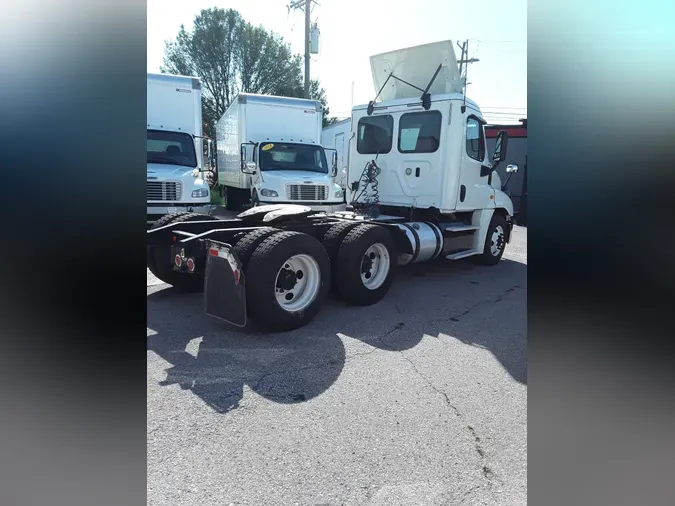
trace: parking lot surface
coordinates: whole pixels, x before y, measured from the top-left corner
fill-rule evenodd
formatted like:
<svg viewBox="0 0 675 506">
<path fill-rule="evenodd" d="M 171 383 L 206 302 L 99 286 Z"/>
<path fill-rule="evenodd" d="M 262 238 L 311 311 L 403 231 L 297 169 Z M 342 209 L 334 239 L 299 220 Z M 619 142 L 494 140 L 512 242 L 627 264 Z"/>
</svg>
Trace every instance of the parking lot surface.
<svg viewBox="0 0 675 506">
<path fill-rule="evenodd" d="M 493 267 L 476 266 L 469 260 L 441 261 L 400 270 L 387 297 L 374 306 L 354 308 L 332 299 L 308 326 L 289 333 L 267 334 L 254 326 L 242 331 L 203 314 L 202 295 L 182 295 L 147 273 L 148 380 L 147 385 L 148 505 L 406 505 L 526 505 L 526 416 L 527 412 L 526 334 L 527 230 L 516 226 L 502 262 Z"/>
</svg>

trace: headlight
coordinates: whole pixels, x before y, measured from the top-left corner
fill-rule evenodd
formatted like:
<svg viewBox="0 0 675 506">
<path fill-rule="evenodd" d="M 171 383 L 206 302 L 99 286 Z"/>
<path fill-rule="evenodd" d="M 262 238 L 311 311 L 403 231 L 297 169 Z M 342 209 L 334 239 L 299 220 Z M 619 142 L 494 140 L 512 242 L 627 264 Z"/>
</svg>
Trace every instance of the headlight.
<svg viewBox="0 0 675 506">
<path fill-rule="evenodd" d="M 340 189 L 335 191 L 335 198 L 339 199 L 343 197 L 343 193 L 342 189 Z"/>
<path fill-rule="evenodd" d="M 261 188 L 260 193 L 263 197 L 278 197 L 278 193 L 276 191 L 268 189 L 262 189 Z"/>
<path fill-rule="evenodd" d="M 193 189 L 191 196 L 194 198 L 208 197 L 209 196 L 209 192 L 208 188 L 202 188 L 194 190 Z"/>
</svg>

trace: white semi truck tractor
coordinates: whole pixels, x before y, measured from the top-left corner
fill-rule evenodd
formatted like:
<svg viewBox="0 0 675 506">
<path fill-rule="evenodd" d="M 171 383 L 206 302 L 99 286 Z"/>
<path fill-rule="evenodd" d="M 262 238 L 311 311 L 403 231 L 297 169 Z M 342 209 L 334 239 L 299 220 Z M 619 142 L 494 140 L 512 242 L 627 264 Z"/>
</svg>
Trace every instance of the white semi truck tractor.
<svg viewBox="0 0 675 506">
<path fill-rule="evenodd" d="M 147 78 L 147 221 L 149 226 L 164 216 L 188 211 L 204 213 L 210 211 L 210 187 L 204 176 L 205 163 L 211 158 L 212 143 L 202 137 L 202 93 L 200 80 L 196 77 L 148 73 Z"/>
<path fill-rule="evenodd" d="M 513 205 L 496 177 L 495 167 L 505 159 L 508 135 L 500 131 L 493 153 L 486 153 L 484 118 L 478 105 L 464 96 L 451 40 L 372 56 L 371 63 L 376 96 L 370 103 L 352 108 L 346 212 L 317 212 L 308 206 L 283 204 L 256 206 L 227 221 L 187 214 L 167 220 L 148 232 L 149 254 L 148 267 L 162 280 L 181 290 L 205 291 L 205 313 L 241 327 L 251 318 L 275 331 L 291 330 L 307 324 L 319 311 L 331 287 L 350 305 L 371 305 L 385 297 L 391 285 L 393 270 L 400 266 L 444 258 L 450 261 L 468 257 L 487 265 L 499 264 L 512 230 Z M 240 165 L 245 169 L 247 161 L 242 154 Z"/>
</svg>

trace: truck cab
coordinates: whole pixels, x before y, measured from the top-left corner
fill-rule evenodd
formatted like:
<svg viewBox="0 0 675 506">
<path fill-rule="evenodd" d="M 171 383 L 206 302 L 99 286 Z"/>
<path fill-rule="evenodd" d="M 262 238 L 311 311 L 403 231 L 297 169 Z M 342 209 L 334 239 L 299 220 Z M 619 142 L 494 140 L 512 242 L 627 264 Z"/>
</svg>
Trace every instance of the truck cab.
<svg viewBox="0 0 675 506">
<path fill-rule="evenodd" d="M 210 187 L 204 176 L 204 150 L 209 146 L 203 142 L 202 131 L 201 86 L 199 79 L 193 77 L 162 74 L 148 74 L 147 105 L 147 174 L 146 181 L 147 203 L 147 224 L 151 224 L 164 215 L 187 211 L 204 212 L 210 211 Z"/>
<path fill-rule="evenodd" d="M 355 107 L 353 111 L 355 134 L 350 143 L 349 182 L 357 182 L 365 165 L 374 159 L 381 173 L 377 176 L 379 205 L 423 209 L 435 208 L 442 214 L 503 206 L 511 216 L 513 212 L 511 201 L 501 189 L 501 183 L 492 169 L 491 154 L 486 150 L 485 121 L 477 104 L 458 93 L 446 93 L 432 96 L 429 108 L 425 109 L 418 100 L 400 99 L 382 103 L 369 115 L 367 105 Z M 348 184 L 347 202 L 355 195 Z"/>
<path fill-rule="evenodd" d="M 451 41 L 444 41 L 371 56 L 371 67 L 375 88 L 380 90 L 379 97 L 383 100 L 353 107 L 351 123 L 353 133 L 349 145 L 348 203 L 357 198 L 361 189 L 357 183 L 373 159 L 378 170 L 376 194 L 379 206 L 409 209 L 424 209 L 441 216 L 500 208 L 509 216 L 513 216 L 513 206 L 510 199 L 502 190 L 500 181 L 494 169 L 501 158 L 487 151 L 485 128 L 486 122 L 477 103 L 466 97 Z M 508 136 L 500 132 L 495 151 L 505 154 Z"/>
<path fill-rule="evenodd" d="M 288 203 L 306 205 L 317 211 L 331 212 L 344 209 L 343 202 L 344 196 L 342 188 L 333 181 L 337 172 L 337 155 L 333 150 L 329 159 L 323 146 L 313 143 L 288 142 L 281 140 L 267 140 L 256 144 L 250 143 L 242 144 L 241 158 L 242 170 L 251 180 L 251 206 Z"/>
</svg>

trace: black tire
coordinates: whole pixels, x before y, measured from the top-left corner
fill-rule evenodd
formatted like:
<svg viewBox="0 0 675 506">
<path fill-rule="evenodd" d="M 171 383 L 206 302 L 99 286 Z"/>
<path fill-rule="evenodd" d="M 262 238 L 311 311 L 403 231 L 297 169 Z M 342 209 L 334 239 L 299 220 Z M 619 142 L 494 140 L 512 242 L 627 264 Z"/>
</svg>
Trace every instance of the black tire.
<svg viewBox="0 0 675 506">
<path fill-rule="evenodd" d="M 500 214 L 494 214 L 489 226 L 482 254 L 474 256 L 474 261 L 483 265 L 496 265 L 501 259 L 506 246 L 506 239 L 508 231 L 506 219 Z M 502 232 L 501 239 L 498 239 L 498 253 L 496 255 L 492 253 L 493 239 L 493 235 L 498 228 L 501 227 Z"/>
<path fill-rule="evenodd" d="M 236 242 L 233 247 L 233 252 L 241 262 L 242 268 L 245 274 L 251 257 L 258 246 L 266 239 L 275 234 L 280 232 L 280 230 L 270 227 L 264 227 L 248 232 Z"/>
<path fill-rule="evenodd" d="M 329 257 L 331 262 L 332 278 L 335 279 L 338 277 L 338 273 L 336 269 L 337 263 L 337 255 L 340 247 L 348 233 L 354 228 L 359 225 L 359 223 L 349 222 L 340 222 L 327 229 L 322 239 L 322 243 Z M 332 287 L 336 287 L 334 283 Z"/>
<path fill-rule="evenodd" d="M 389 290 L 392 284 L 396 258 L 394 254 L 394 245 L 391 235 L 384 227 L 371 224 L 359 224 L 346 235 L 338 251 L 335 269 L 334 285 L 343 299 L 350 304 L 364 306 L 375 304 L 383 298 Z M 375 289 L 368 288 L 363 282 L 361 275 L 362 264 L 366 250 L 376 243 L 383 245 L 387 251 L 389 263 L 389 269 L 383 282 Z"/>
<path fill-rule="evenodd" d="M 196 258 L 197 273 L 191 274 L 177 272 L 172 269 L 172 259 L 170 253 L 170 249 L 164 252 L 160 252 L 155 248 L 148 247 L 148 267 L 154 276 L 178 290 L 182 292 L 191 293 L 203 291 L 204 283 L 204 276 L 205 258 Z M 153 228 L 158 228 L 170 224 L 193 221 L 199 221 L 216 220 L 214 216 L 191 212 L 184 212 L 165 216 L 153 224 Z"/>
<path fill-rule="evenodd" d="M 180 212 L 182 213 L 168 214 L 163 216 L 157 220 L 153 223 L 149 230 L 153 230 L 165 226 L 169 224 L 175 220 L 181 217 L 193 213 L 185 212 Z M 147 266 L 152 273 L 156 277 L 158 277 L 156 265 L 155 254 L 153 247 L 147 246 Z"/>
<path fill-rule="evenodd" d="M 226 210 L 237 211 L 241 210 L 243 205 L 242 190 L 232 187 L 226 186 L 225 198 L 226 200 Z"/>
<path fill-rule="evenodd" d="M 249 316 L 259 322 L 270 330 L 277 331 L 289 331 L 304 326 L 318 314 L 330 288 L 330 261 L 325 250 L 319 241 L 311 236 L 297 232 L 280 232 L 264 240 L 255 250 L 252 256 L 246 273 L 247 305 Z M 317 262 L 321 279 L 318 292 L 313 301 L 302 310 L 291 312 L 282 307 L 276 299 L 277 278 L 279 271 L 291 256 L 305 254 L 310 256 Z"/>
<path fill-rule="evenodd" d="M 255 207 L 259 205 L 260 205 L 260 200 L 256 191 L 254 190 L 251 197 L 251 207 Z"/>
</svg>

